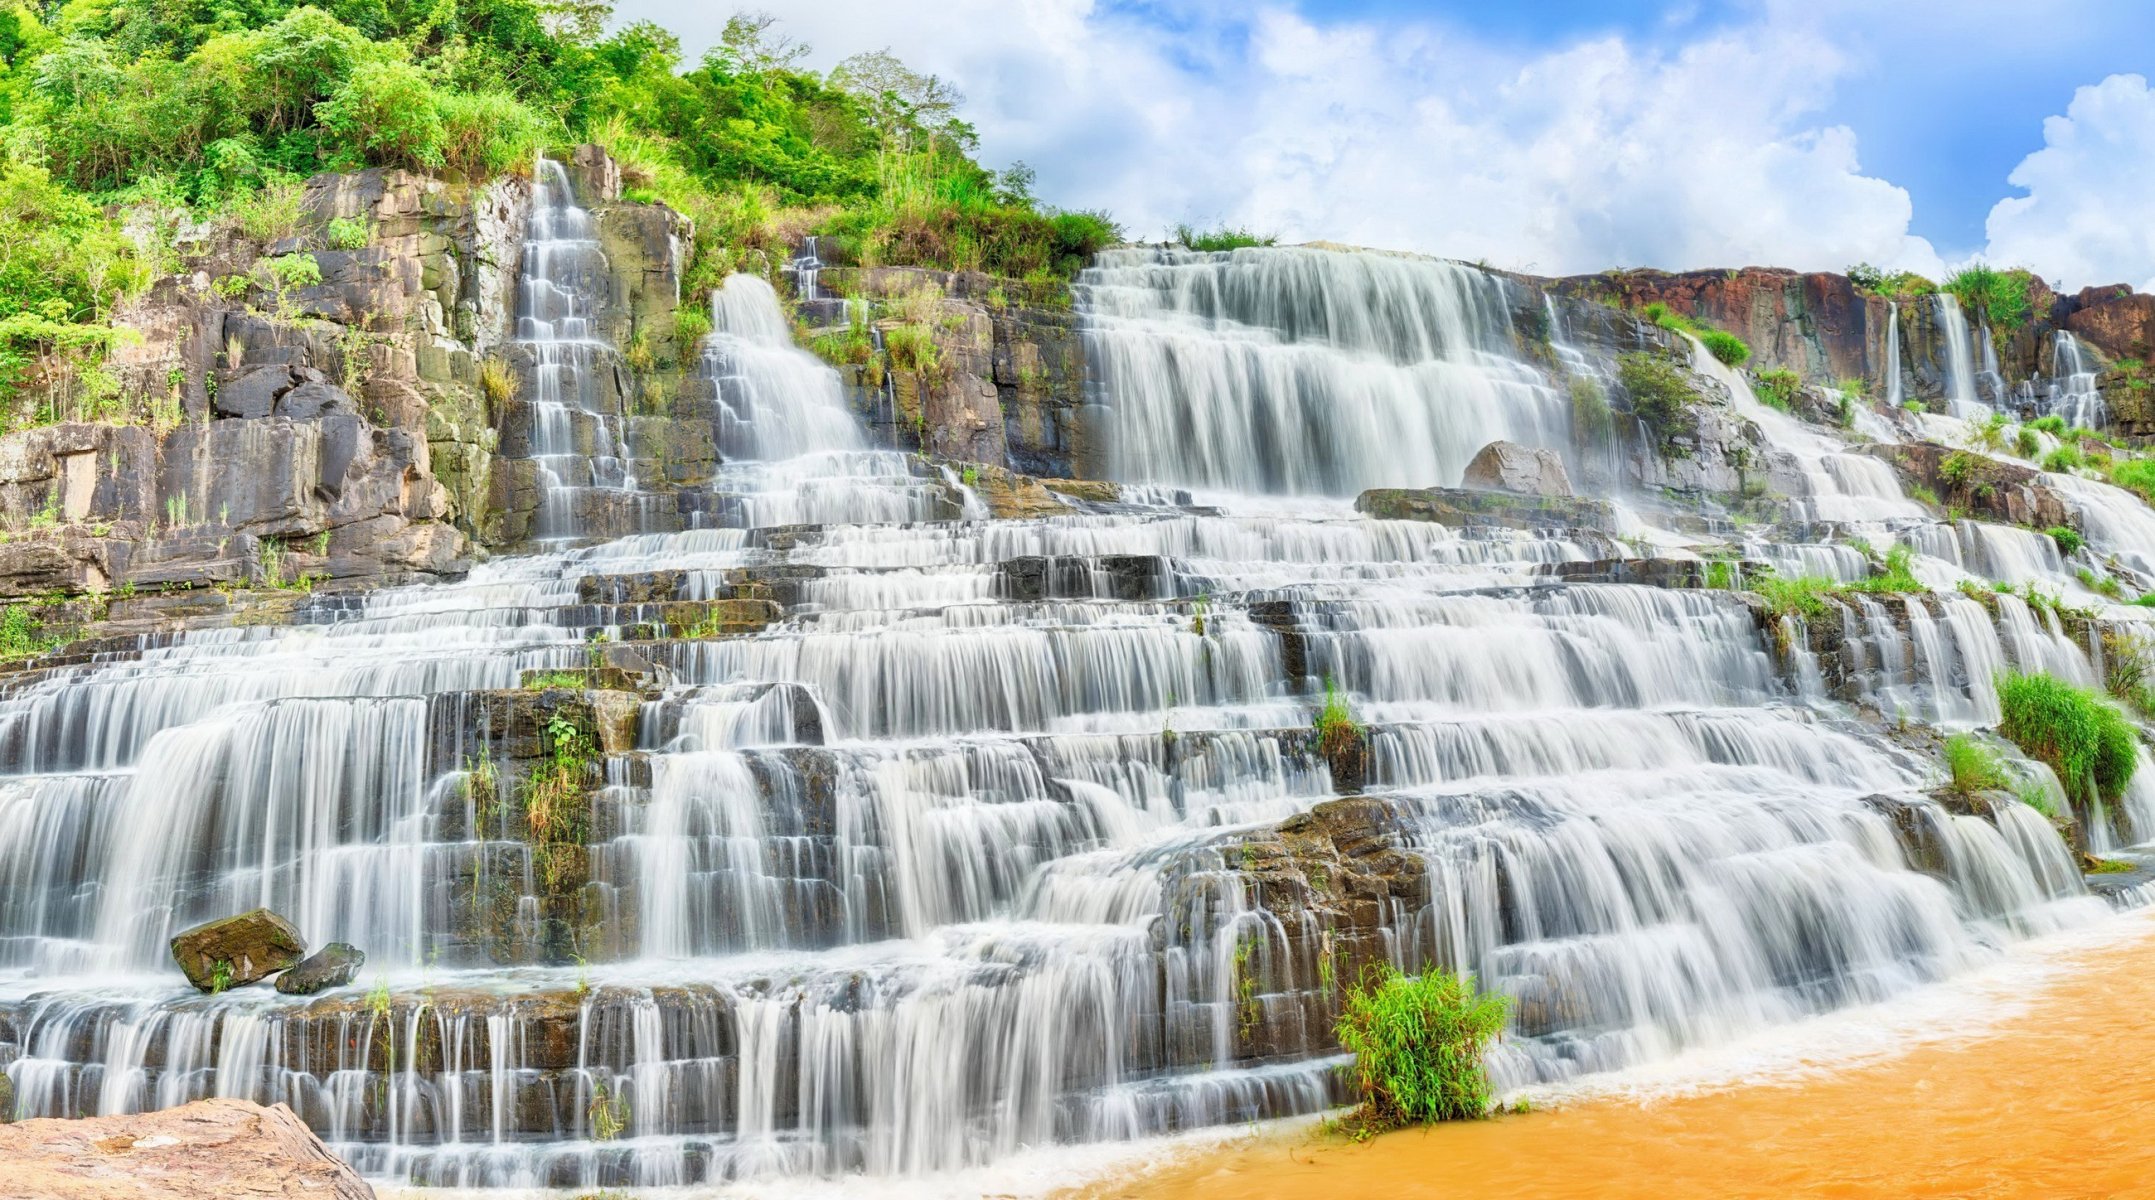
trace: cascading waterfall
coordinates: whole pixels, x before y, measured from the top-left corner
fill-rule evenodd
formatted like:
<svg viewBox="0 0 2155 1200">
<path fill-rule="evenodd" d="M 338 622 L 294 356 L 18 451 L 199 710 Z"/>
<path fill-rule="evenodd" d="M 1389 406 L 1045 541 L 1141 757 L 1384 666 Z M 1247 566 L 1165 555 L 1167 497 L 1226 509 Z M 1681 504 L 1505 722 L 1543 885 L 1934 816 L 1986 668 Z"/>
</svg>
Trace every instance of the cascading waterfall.
<svg viewBox="0 0 2155 1200">
<path fill-rule="evenodd" d="M 2047 412 L 2061 416 L 2068 426 L 2099 428 L 2108 422 L 2108 409 L 2097 386 L 2097 373 L 2088 363 L 2078 340 L 2069 330 L 2056 330 L 2053 351 L 2052 379 L 2049 386 Z"/>
<path fill-rule="evenodd" d="M 1081 278 L 1089 362 L 1109 412 L 1111 464 L 1117 478 L 1134 482 L 1170 482 L 1236 492 L 1351 496 L 1370 486 L 1454 486 L 1472 455 L 1493 439 L 1560 449 L 1570 443 L 1566 397 L 1515 354 L 1510 284 L 1459 263 L 1402 256 L 1292 248 L 1262 252 L 1202 253 L 1172 248 L 1106 251 Z"/>
<path fill-rule="evenodd" d="M 1319 1110 L 1339 1100 L 1327 967 L 1341 917 L 1250 884 L 1276 823 L 1311 813 L 1399 851 L 1362 934 L 1401 966 L 1468 968 L 1519 1002 L 1492 1064 L 1505 1087 L 1633 1065 L 1907 989 L 1992 960 L 2006 941 L 2099 916 L 2060 840 L 2039 817 L 1958 815 L 1929 797 L 1936 769 L 1848 717 L 1847 698 L 1949 723 L 1995 720 L 1988 680 L 2014 665 L 2095 678 L 2081 645 L 2015 597 L 1867 597 L 1818 620 L 1845 621 L 1839 699 L 1730 592 L 1560 581 L 1548 571 L 1616 557 L 1607 534 L 1480 531 L 1359 518 L 1330 497 L 1373 483 L 1446 484 L 1489 438 L 1569 445 L 1563 394 L 1513 348 L 1511 284 L 1456 264 L 1296 248 L 1218 255 L 1116 250 L 1085 277 L 1083 316 L 1119 473 L 1154 483 L 1271 494 L 1196 508 L 1133 503 L 1023 521 L 982 521 L 949 478 L 868 446 L 833 371 L 793 346 L 772 289 L 738 276 L 717 292 L 703 366 L 718 395 L 731 525 L 489 561 L 461 582 L 310 601 L 293 625 L 183 631 L 160 645 L 26 677 L 0 701 L 0 1058 L 22 1115 L 117 1112 L 218 1094 L 287 1102 L 367 1174 L 416 1185 L 579 1188 L 682 1185 L 777 1175 L 911 1175 L 983 1164 L 1043 1143 L 1100 1141 Z M 533 847 L 498 829 L 477 787 L 484 723 L 529 672 L 586 667 L 596 637 L 650 661 L 635 749 L 614 752 L 589 803 L 588 877 L 564 900 Z M 263 903 L 370 956 L 360 981 L 318 997 L 181 993 L 160 943 L 187 923 Z M 1765 408 L 1708 355 L 1700 361 L 1811 475 L 1819 520 L 1898 518 L 1907 501 L 1834 443 Z M 603 601 L 623 577 L 648 590 L 657 571 L 683 602 L 782 587 L 785 618 L 742 637 L 647 638 L 652 605 Z M 1372 732 L 1365 799 L 1347 803 L 1307 731 L 1326 678 L 1350 694 Z M 2056 578 L 2055 553 L 1985 530 L 1910 533 L 1937 562 Z M 1796 544 L 1777 554 L 1845 577 L 1862 569 L 1848 548 Z M 1551 316 L 1551 347 L 1569 375 L 1608 374 Z"/>
<path fill-rule="evenodd" d="M 1904 404 L 1904 380 L 1900 344 L 1901 338 L 1898 311 L 1898 300 L 1889 301 L 1886 354 L 1887 386 L 1887 403 L 1890 411 L 1898 412 Z"/>
<path fill-rule="evenodd" d="M 1989 411 L 1977 394 L 1975 361 L 1969 322 L 1955 295 L 1941 291 L 1934 295 L 1935 320 L 1943 335 L 1946 379 L 1946 397 L 1949 415 L 1964 419 L 1985 417 Z"/>
<path fill-rule="evenodd" d="M 611 268 L 600 245 L 593 216 L 577 204 L 571 180 L 563 164 L 540 157 L 534 173 L 530 225 L 519 286 L 516 337 L 531 361 L 531 449 L 539 465 L 542 495 L 537 525 L 542 538 L 574 537 L 585 531 L 582 498 L 594 491 L 634 493 L 637 487 L 617 420 L 618 396 L 609 401 L 608 386 L 619 350 L 601 336 L 596 323 L 595 298 L 606 290 Z"/>
</svg>

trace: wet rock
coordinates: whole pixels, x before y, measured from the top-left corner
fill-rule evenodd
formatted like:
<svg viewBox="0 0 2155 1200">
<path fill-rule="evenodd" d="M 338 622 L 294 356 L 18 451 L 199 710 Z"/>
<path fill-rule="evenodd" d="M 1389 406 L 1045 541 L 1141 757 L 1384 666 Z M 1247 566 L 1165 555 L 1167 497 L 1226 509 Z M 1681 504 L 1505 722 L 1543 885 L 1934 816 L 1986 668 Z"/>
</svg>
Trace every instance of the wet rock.
<svg viewBox="0 0 2155 1200">
<path fill-rule="evenodd" d="M 1583 530 L 1614 534 L 1617 525 L 1611 505 L 1597 500 L 1514 495 L 1510 493 L 1441 488 L 1421 489 L 1371 489 L 1356 499 L 1355 510 L 1379 519 L 1428 521 L 1459 529 L 1505 529 L 1550 531 Z"/>
<path fill-rule="evenodd" d="M 212 1099 L 154 1112 L 78 1120 L 36 1119 L 0 1127 L 0 1195 L 66 1200 L 225 1200 L 235 1197 L 321 1197 L 333 1200 L 373 1200 L 374 1191 L 358 1174 L 335 1157 L 291 1109 L 282 1104 L 266 1108 L 244 1100 Z"/>
<path fill-rule="evenodd" d="M 1865 447 L 1866 451 L 1892 464 L 1907 483 L 1928 488 L 1950 506 L 1962 508 L 1977 518 L 2039 529 L 2077 524 L 2072 508 L 2052 488 L 2040 482 L 2040 471 L 1929 441 Z"/>
<path fill-rule="evenodd" d="M 1574 494 L 1561 457 L 1550 450 L 1530 448 L 1502 440 L 1485 445 L 1466 466 L 1460 486 L 1466 490 L 1500 492 L 1539 497 L 1568 498 Z"/>
<path fill-rule="evenodd" d="M 277 976 L 274 986 L 278 992 L 290 995 L 311 995 L 324 990 L 350 984 L 365 961 L 365 954 L 347 943 L 337 942 L 329 944 Z"/>
<path fill-rule="evenodd" d="M 176 935 L 169 945 L 174 958 L 192 985 L 207 993 L 254 983 L 298 963 L 306 950 L 303 939 L 289 922 L 264 907 L 249 912 L 201 924 Z"/>
<path fill-rule="evenodd" d="M 290 368 L 282 363 L 248 369 L 221 384 L 215 394 L 214 407 L 218 415 L 231 418 L 252 419 L 271 416 L 278 398 L 293 388 L 294 384 Z"/>
</svg>

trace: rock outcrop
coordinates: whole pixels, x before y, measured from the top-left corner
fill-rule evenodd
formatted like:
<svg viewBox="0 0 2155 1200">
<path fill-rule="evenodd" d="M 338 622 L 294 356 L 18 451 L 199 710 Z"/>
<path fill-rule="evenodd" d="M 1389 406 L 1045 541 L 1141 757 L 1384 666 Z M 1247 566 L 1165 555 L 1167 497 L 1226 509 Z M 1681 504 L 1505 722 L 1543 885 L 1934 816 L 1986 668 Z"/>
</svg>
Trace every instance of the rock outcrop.
<svg viewBox="0 0 2155 1200">
<path fill-rule="evenodd" d="M 171 953 L 192 985 L 207 993 L 258 982 L 299 962 L 306 951 L 304 940 L 289 922 L 264 907 L 249 912 L 208 922 L 176 934 L 171 941 Z"/>
<path fill-rule="evenodd" d="M 0 1127 L 0 1196 L 60 1200 L 228 1200 L 238 1197 L 341 1200 L 372 1200 L 375 1194 L 367 1182 L 328 1151 L 318 1137 L 285 1105 L 262 1106 L 238 1099 L 210 1099 L 149 1113 L 81 1119 L 34 1119 Z"/>
<path fill-rule="evenodd" d="M 1696 317 L 1736 334 L 1751 347 L 1753 369 L 1785 368 L 1822 383 L 1850 379 L 1882 380 L 1876 363 L 1884 341 L 1885 301 L 1860 293 L 1846 276 L 1827 273 L 1802 273 L 1780 268 L 1751 268 L 1673 273 L 1654 270 L 1613 271 L 1550 281 L 1551 288 L 1562 294 L 1638 309 L 1657 301 L 1682 314 Z"/>
<path fill-rule="evenodd" d="M 1559 531 L 1581 529 L 1614 534 L 1615 512 L 1607 502 L 1560 497 L 1523 496 L 1502 492 L 1435 488 L 1427 489 L 1371 489 L 1360 494 L 1355 503 L 1355 510 L 1379 519 L 1428 521 L 1463 530 L 1492 529 Z"/>
<path fill-rule="evenodd" d="M 1561 456 L 1550 450 L 1528 448 L 1504 440 L 1485 445 L 1466 466 L 1460 486 L 1466 490 L 1491 491 L 1550 498 L 1569 498 L 1574 493 Z"/>
</svg>

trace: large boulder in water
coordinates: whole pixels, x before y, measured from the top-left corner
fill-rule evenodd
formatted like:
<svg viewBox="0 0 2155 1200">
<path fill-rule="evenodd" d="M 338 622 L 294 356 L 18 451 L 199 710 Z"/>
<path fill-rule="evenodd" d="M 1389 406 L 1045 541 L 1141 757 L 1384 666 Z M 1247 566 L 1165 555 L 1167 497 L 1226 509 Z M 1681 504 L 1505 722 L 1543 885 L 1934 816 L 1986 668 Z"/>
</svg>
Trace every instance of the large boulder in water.
<svg viewBox="0 0 2155 1200">
<path fill-rule="evenodd" d="M 1461 487 L 1469 490 L 1502 492 L 1543 497 L 1572 497 L 1574 493 L 1561 457 L 1550 450 L 1531 448 L 1500 440 L 1485 445 L 1469 463 L 1462 478 Z"/>
<path fill-rule="evenodd" d="M 365 961 L 364 953 L 347 943 L 335 942 L 326 946 L 276 977 L 274 986 L 279 993 L 294 995 L 311 995 L 328 988 L 343 986 L 351 982 Z"/>
<path fill-rule="evenodd" d="M 169 944 L 175 960 L 193 985 L 206 993 L 251 984 L 298 964 L 305 952 L 304 940 L 289 922 L 267 909 L 256 910 L 206 923 L 179 933 Z"/>
<path fill-rule="evenodd" d="M 223 1200 L 234 1197 L 323 1198 L 330 1200 L 373 1200 L 373 1189 L 330 1151 L 285 1104 L 264 1107 L 245 1100 L 219 1098 L 148 1113 L 81 1119 L 34 1119 L 0 1127 L 0 1196 L 32 1196 L 64 1200 Z"/>
</svg>

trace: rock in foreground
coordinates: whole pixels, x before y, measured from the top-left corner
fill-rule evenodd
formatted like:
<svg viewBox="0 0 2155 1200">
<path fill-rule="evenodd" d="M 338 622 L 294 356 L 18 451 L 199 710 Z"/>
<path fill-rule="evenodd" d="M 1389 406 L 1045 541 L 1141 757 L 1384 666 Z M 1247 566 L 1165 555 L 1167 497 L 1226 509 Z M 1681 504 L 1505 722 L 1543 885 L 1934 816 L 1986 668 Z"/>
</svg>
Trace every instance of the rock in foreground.
<svg viewBox="0 0 2155 1200">
<path fill-rule="evenodd" d="M 232 1197 L 331 1197 L 340 1200 L 371 1200 L 375 1193 L 363 1179 L 335 1157 L 287 1106 L 266 1107 L 236 1099 L 211 1099 L 152 1113 L 76 1120 L 40 1119 L 0 1126 L 0 1197 L 35 1197 L 65 1200 L 227 1200 Z"/>
<path fill-rule="evenodd" d="M 1550 450 L 1527 447 L 1501 440 L 1486 444 L 1474 457 L 1465 469 L 1461 484 L 1462 489 L 1477 491 L 1495 491 L 1546 498 L 1571 498 L 1574 494 L 1561 456 Z"/>
<path fill-rule="evenodd" d="M 335 942 L 324 947 L 277 977 L 274 986 L 278 992 L 291 995 L 312 995 L 325 989 L 343 986 L 351 982 L 365 962 L 365 954 L 349 943 Z"/>
<path fill-rule="evenodd" d="M 305 954 L 304 940 L 289 922 L 267 909 L 256 910 L 206 923 L 176 934 L 170 944 L 174 958 L 191 983 L 202 991 L 213 992 L 257 982 L 298 963 Z"/>
</svg>

